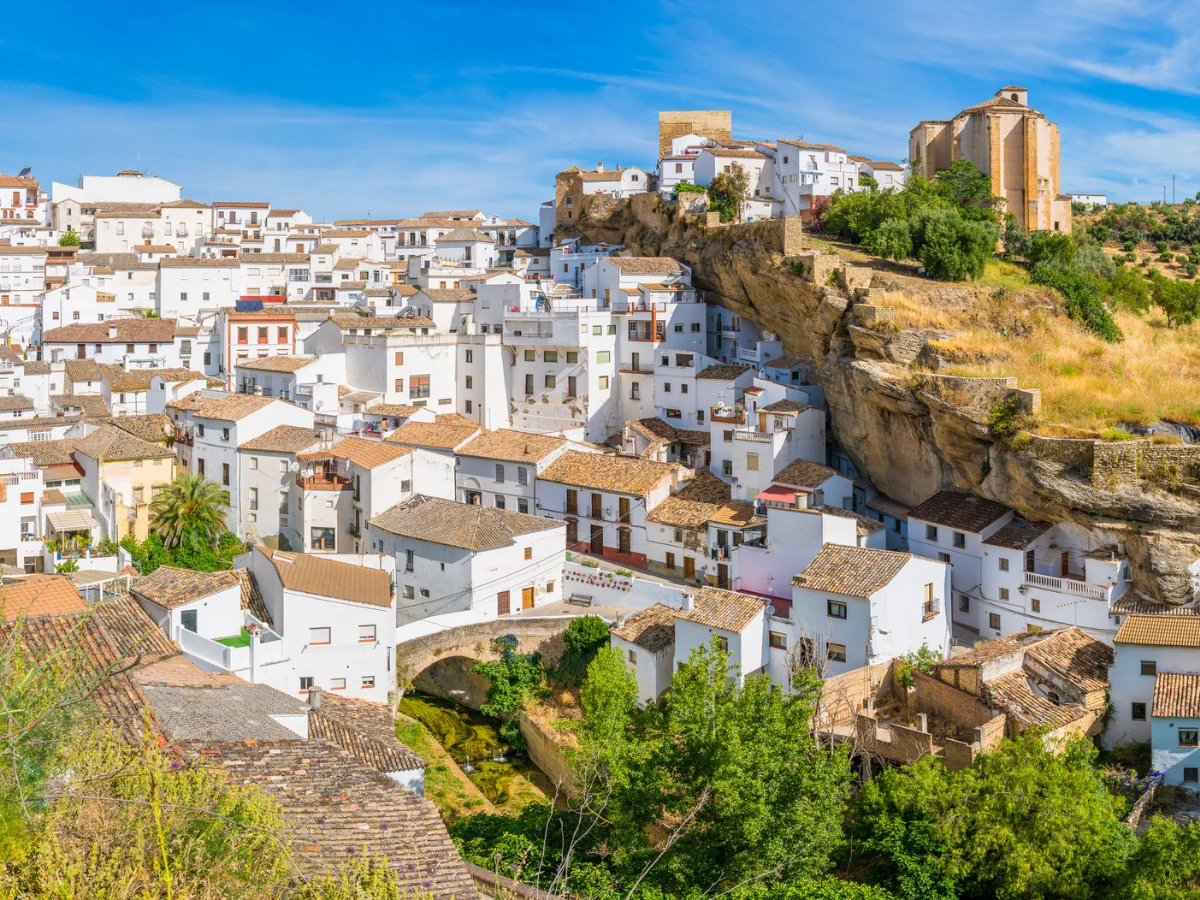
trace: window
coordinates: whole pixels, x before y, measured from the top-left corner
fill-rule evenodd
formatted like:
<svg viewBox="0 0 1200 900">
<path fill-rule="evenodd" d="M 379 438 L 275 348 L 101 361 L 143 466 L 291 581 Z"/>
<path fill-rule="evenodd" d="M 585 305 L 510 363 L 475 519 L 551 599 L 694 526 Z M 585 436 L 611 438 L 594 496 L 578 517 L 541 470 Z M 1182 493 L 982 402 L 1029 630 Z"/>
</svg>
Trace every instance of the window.
<svg viewBox="0 0 1200 900">
<path fill-rule="evenodd" d="M 404 598 L 411 599 L 415 597 L 415 591 L 412 585 L 404 585 Z"/>
<path fill-rule="evenodd" d="M 682 543 L 683 539 L 683 531 L 679 528 L 675 528 L 673 534 L 673 540 L 677 543 Z"/>
<path fill-rule="evenodd" d="M 935 543 L 938 539 L 938 530 L 936 526 L 930 525 L 927 524 L 925 528 L 926 539 Z"/>
<path fill-rule="evenodd" d="M 528 349 L 524 351 L 524 360 L 528 362 L 536 362 L 536 351 L 534 350 Z"/>
<path fill-rule="evenodd" d="M 473 376 L 465 376 L 465 387 L 470 390 L 473 386 Z"/>
<path fill-rule="evenodd" d="M 529 510 L 528 500 L 524 498 L 519 498 L 517 502 L 518 504 L 518 512 L 524 514 L 528 514 Z"/>
<path fill-rule="evenodd" d="M 1041 609 L 1041 603 L 1040 599 L 1035 598 L 1031 598 L 1031 611 L 1036 613 L 1040 613 Z"/>
<path fill-rule="evenodd" d="M 1003 587 L 999 589 L 999 596 L 1002 601 L 1009 601 L 1010 597 L 1010 592 L 1008 588 Z"/>
<path fill-rule="evenodd" d="M 279 470 L 281 474 L 286 474 L 288 471 L 288 461 L 285 459 L 279 459 Z"/>
<path fill-rule="evenodd" d="M 966 613 L 970 611 L 970 598 L 965 594 L 960 594 L 959 597 L 958 608 L 960 612 Z"/>
<path fill-rule="evenodd" d="M 328 625 L 321 627 L 310 627 L 309 632 L 309 644 L 331 644 L 331 629 Z"/>
<path fill-rule="evenodd" d="M 722 652 L 728 652 L 729 647 L 728 643 L 728 639 L 724 637 L 718 636 L 717 641 L 718 645 Z"/>
<path fill-rule="evenodd" d="M 533 560 L 533 554 L 532 547 L 525 547 L 524 550 L 524 560 Z"/>
<path fill-rule="evenodd" d="M 607 390 L 609 387 L 609 376 L 600 376 L 598 380 L 598 388 L 602 390 Z"/>
<path fill-rule="evenodd" d="M 554 388 L 556 385 L 556 376 L 553 374 L 546 374 L 544 377 L 544 384 L 545 388 L 550 389 Z"/>
<path fill-rule="evenodd" d="M 724 442 L 733 442 L 733 430 L 725 430 L 723 433 L 723 438 Z"/>
<path fill-rule="evenodd" d="M 252 510 L 258 510 L 258 488 L 249 488 L 249 508 Z"/>
<path fill-rule="evenodd" d="M 1145 702 L 1135 702 L 1131 704 L 1131 719 L 1137 721 L 1145 721 L 1147 706 Z"/>
<path fill-rule="evenodd" d="M 343 677 L 330 678 L 330 690 L 344 690 L 346 686 L 346 679 Z"/>
<path fill-rule="evenodd" d="M 495 481 L 502 484 L 505 480 L 505 470 L 503 464 L 495 464 Z"/>
<path fill-rule="evenodd" d="M 594 325 L 593 327 L 592 334 L 595 336 L 599 336 L 603 334 L 603 327 L 600 325 Z"/>
<path fill-rule="evenodd" d="M 222 440 L 227 442 L 230 438 L 230 428 L 223 428 L 222 433 Z"/>
<path fill-rule="evenodd" d="M 1200 730 L 1193 728 L 1182 728 L 1178 730 L 1178 745 L 1181 747 L 1195 747 L 1200 746 Z"/>
<path fill-rule="evenodd" d="M 198 626 L 197 622 L 198 614 L 198 610 L 182 610 L 180 616 L 180 623 L 182 628 L 194 633 L 197 632 Z"/>
<path fill-rule="evenodd" d="M 361 689 L 373 689 L 375 686 L 375 676 L 371 675 L 366 675 L 361 677 Z"/>
<path fill-rule="evenodd" d="M 523 467 L 518 467 L 517 472 L 517 481 L 519 485 L 528 485 L 528 470 Z"/>
<path fill-rule="evenodd" d="M 268 342 L 268 327 L 262 326 L 257 328 L 257 343 L 264 344 Z"/>
<path fill-rule="evenodd" d="M 1200 767 L 1184 767 L 1182 780 L 1184 784 L 1195 784 L 1200 778 Z"/>
<path fill-rule="evenodd" d="M 428 398 L 430 395 L 430 376 L 426 375 L 414 376 L 410 379 L 409 398 Z"/>
<path fill-rule="evenodd" d="M 1157 675 L 1157 668 L 1156 661 L 1150 660 L 1142 660 L 1140 663 L 1140 674 L 1143 676 L 1149 676 L 1153 677 Z"/>
<path fill-rule="evenodd" d="M 404 365 L 404 353 L 399 351 L 394 353 L 394 365 L 400 366 Z"/>
<path fill-rule="evenodd" d="M 831 661 L 840 662 L 846 662 L 846 649 L 845 645 L 830 643 L 827 647 L 827 659 Z"/>
<path fill-rule="evenodd" d="M 558 354 L 557 350 L 547 350 L 543 352 L 543 361 L 547 363 L 558 363 Z"/>
<path fill-rule="evenodd" d="M 774 649 L 787 650 L 787 638 L 786 634 L 773 631 L 769 633 L 769 647 Z"/>
<path fill-rule="evenodd" d="M 605 364 L 610 363 L 611 359 L 610 351 L 604 350 L 606 351 L 598 351 L 596 355 L 596 362 L 600 364 Z"/>
<path fill-rule="evenodd" d="M 953 532 L 953 543 L 954 547 L 962 549 L 965 548 L 965 534 L 958 532 Z"/>
<path fill-rule="evenodd" d="M 374 642 L 376 639 L 376 627 L 373 623 L 368 625 L 360 625 L 358 629 L 358 638 L 359 642 Z"/>
<path fill-rule="evenodd" d="M 671 382 L 663 382 L 663 393 L 671 393 Z"/>
<path fill-rule="evenodd" d="M 566 351 L 566 362 L 569 364 L 574 364 L 578 362 L 578 351 Z"/>
<path fill-rule="evenodd" d="M 1004 557 L 1000 557 L 998 563 L 999 561 L 999 570 L 1005 572 L 1009 571 L 1009 560 Z"/>
<path fill-rule="evenodd" d="M 300 688 L 299 689 L 301 693 L 307 693 L 314 685 L 314 677 L 310 676 L 301 676 L 299 680 L 300 684 Z"/>
<path fill-rule="evenodd" d="M 288 328 L 285 326 L 279 326 L 277 329 L 277 343 L 284 344 L 288 342 Z"/>
<path fill-rule="evenodd" d="M 426 598 L 430 598 L 430 590 L 427 588 L 421 588 L 420 593 L 421 597 Z"/>
<path fill-rule="evenodd" d="M 999 631 L 1001 628 L 1001 616 L 997 613 L 989 613 L 989 627 L 994 630 Z"/>
<path fill-rule="evenodd" d="M 748 453 L 746 457 L 746 466 L 748 471 L 758 471 L 758 455 L 753 453 Z"/>
<path fill-rule="evenodd" d="M 843 619 L 847 619 L 848 609 L 846 603 L 829 599 L 827 602 L 827 615 L 832 618 Z"/>
<path fill-rule="evenodd" d="M 258 470 L 258 457 L 249 457 L 249 466 L 250 470 Z"/>
<path fill-rule="evenodd" d="M 691 323 L 691 332 L 697 333 L 701 331 L 701 323 L 695 322 L 697 323 Z"/>
<path fill-rule="evenodd" d="M 924 587 L 923 616 L 927 618 L 935 615 L 937 611 L 935 606 L 934 591 L 934 587 L 932 583 L 927 583 Z"/>
<path fill-rule="evenodd" d="M 722 460 L 722 473 L 727 477 L 732 477 L 733 471 L 732 460 Z"/>
<path fill-rule="evenodd" d="M 22 492 L 20 496 L 20 501 L 22 505 L 34 504 L 35 500 L 34 492 Z"/>
<path fill-rule="evenodd" d="M 222 463 L 222 482 L 224 486 L 230 486 L 230 465 L 227 463 Z"/>
<path fill-rule="evenodd" d="M 394 381 L 394 388 L 395 392 L 402 393 L 404 389 L 404 378 L 396 378 Z"/>
<path fill-rule="evenodd" d="M 946 563 L 950 563 L 950 557 L 948 553 L 944 552 L 939 552 L 938 557 L 939 561 Z"/>
<path fill-rule="evenodd" d="M 244 326 L 239 326 L 237 329 L 237 343 L 242 344 L 248 343 L 248 328 Z"/>
</svg>

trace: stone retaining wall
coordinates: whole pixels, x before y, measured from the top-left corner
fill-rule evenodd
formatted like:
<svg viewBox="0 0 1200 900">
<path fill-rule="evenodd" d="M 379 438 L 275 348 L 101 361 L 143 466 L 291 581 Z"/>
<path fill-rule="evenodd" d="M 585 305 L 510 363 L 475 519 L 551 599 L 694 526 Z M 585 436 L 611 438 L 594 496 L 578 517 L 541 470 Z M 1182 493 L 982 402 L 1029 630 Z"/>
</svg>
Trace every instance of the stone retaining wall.
<svg viewBox="0 0 1200 900">
<path fill-rule="evenodd" d="M 527 744 L 527 751 L 531 761 L 559 788 L 568 793 L 574 793 L 576 788 L 568 760 L 563 750 L 550 734 L 544 731 L 539 724 L 522 712 L 519 716 L 519 728 Z"/>
</svg>

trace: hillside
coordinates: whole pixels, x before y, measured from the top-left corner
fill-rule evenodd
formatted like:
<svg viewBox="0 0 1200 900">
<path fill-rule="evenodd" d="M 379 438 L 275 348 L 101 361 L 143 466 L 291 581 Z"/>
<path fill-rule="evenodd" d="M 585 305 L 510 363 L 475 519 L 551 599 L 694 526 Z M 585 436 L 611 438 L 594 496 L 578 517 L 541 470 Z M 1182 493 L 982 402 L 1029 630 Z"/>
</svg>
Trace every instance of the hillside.
<svg viewBox="0 0 1200 900">
<path fill-rule="evenodd" d="M 880 491 L 913 505 L 944 486 L 964 488 L 1009 505 L 1035 520 L 1071 520 L 1104 538 L 1126 542 L 1139 590 L 1177 603 L 1191 596 L 1191 577 L 1185 569 L 1200 553 L 1200 456 L 1173 432 L 1134 440 L 1131 432 L 1162 421 L 1200 426 L 1200 333 L 1194 325 L 1169 330 L 1155 314 L 1116 313 L 1126 339 L 1107 345 L 1067 317 L 1062 296 L 1030 282 L 1023 269 L 992 262 L 979 283 L 933 282 L 915 275 L 915 266 L 874 260 L 855 248 L 808 238 L 789 219 L 728 226 L 681 214 L 675 205 L 646 195 L 586 211 L 572 233 L 589 242 L 623 243 L 635 254 L 672 256 L 693 267 L 693 281 L 705 296 L 779 335 L 787 350 L 814 361 L 825 387 L 833 435 Z"/>
</svg>

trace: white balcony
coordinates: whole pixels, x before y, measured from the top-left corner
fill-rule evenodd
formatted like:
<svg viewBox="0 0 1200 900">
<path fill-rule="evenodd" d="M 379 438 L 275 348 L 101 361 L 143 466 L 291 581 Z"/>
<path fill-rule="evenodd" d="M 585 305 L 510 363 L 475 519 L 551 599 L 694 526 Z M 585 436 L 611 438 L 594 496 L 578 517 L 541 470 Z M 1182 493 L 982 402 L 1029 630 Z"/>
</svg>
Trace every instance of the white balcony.
<svg viewBox="0 0 1200 900">
<path fill-rule="evenodd" d="M 1084 581 L 1041 574 L 1034 572 L 1024 572 L 1024 583 L 1029 586 L 1071 595 L 1110 602 L 1114 599 L 1114 590 L 1120 585 L 1109 585 L 1097 584 Z"/>
</svg>

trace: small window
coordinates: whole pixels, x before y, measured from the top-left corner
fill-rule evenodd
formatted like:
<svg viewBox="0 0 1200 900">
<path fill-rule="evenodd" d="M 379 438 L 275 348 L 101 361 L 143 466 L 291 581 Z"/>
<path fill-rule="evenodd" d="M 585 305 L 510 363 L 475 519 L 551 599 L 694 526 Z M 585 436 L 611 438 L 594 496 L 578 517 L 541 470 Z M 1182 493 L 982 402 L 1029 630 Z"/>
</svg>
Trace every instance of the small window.
<svg viewBox="0 0 1200 900">
<path fill-rule="evenodd" d="M 531 349 L 524 350 L 524 360 L 528 362 L 536 362 L 536 351 Z"/>
<path fill-rule="evenodd" d="M 925 530 L 927 540 L 935 543 L 938 539 L 938 528 L 935 526 L 927 524 Z"/>
<path fill-rule="evenodd" d="M 989 627 L 994 630 L 999 631 L 1001 628 L 1001 616 L 997 613 L 989 613 Z"/>
<path fill-rule="evenodd" d="M 827 602 L 827 615 L 832 618 L 843 619 L 847 619 L 848 609 L 846 603 L 829 599 Z"/>
<path fill-rule="evenodd" d="M 346 686 L 346 679 L 343 677 L 330 678 L 330 690 L 344 690 Z"/>
<path fill-rule="evenodd" d="M 1200 746 L 1200 730 L 1193 728 L 1182 728 L 1178 730 L 1178 745 L 1181 747 L 1195 747 Z"/>
<path fill-rule="evenodd" d="M 358 638 L 359 642 L 374 642 L 376 639 L 376 627 L 373 623 L 368 625 L 360 625 Z"/>
<path fill-rule="evenodd" d="M 1035 613 L 1041 613 L 1041 603 L 1040 599 L 1035 598 L 1031 598 L 1031 611 Z"/>
<path fill-rule="evenodd" d="M 830 643 L 827 648 L 827 656 L 828 660 L 838 662 L 846 662 L 846 649 L 845 645 Z"/>
<path fill-rule="evenodd" d="M 636 665 L 637 661 L 637 655 L 635 650 L 629 649 L 628 652 L 628 662 L 632 665 Z"/>
<path fill-rule="evenodd" d="M 960 594 L 959 597 L 958 608 L 960 612 L 967 613 L 970 611 L 970 598 L 965 594 Z"/>
<path fill-rule="evenodd" d="M 759 462 L 758 455 L 753 453 L 748 453 L 746 459 L 746 467 L 748 471 L 758 471 L 758 464 Z"/>
<path fill-rule="evenodd" d="M 1184 767 L 1182 780 L 1184 784 L 1194 784 L 1200 781 L 1200 767 Z"/>
<path fill-rule="evenodd" d="M 578 351 L 566 351 L 566 362 L 569 364 L 574 364 L 578 362 Z"/>
<path fill-rule="evenodd" d="M 965 548 L 965 544 L 966 542 L 964 533 L 954 532 L 953 535 L 953 546 L 960 549 Z"/>
<path fill-rule="evenodd" d="M 309 644 L 331 644 L 331 628 L 327 626 L 322 627 L 310 627 Z"/>
<path fill-rule="evenodd" d="M 495 464 L 495 481 L 502 484 L 505 480 L 505 470 L 503 464 Z"/>
<path fill-rule="evenodd" d="M 999 590 L 999 596 L 1002 601 L 1008 601 L 1010 598 L 1010 592 L 1008 588 L 1002 587 Z"/>
<path fill-rule="evenodd" d="M 719 636 L 717 639 L 718 646 L 722 652 L 728 653 L 729 648 L 728 639 L 724 637 Z"/>
<path fill-rule="evenodd" d="M 1152 661 L 1142 660 L 1140 663 L 1140 674 L 1144 676 L 1149 676 L 1153 677 L 1157 675 L 1157 668 L 1156 661 Z"/>
<path fill-rule="evenodd" d="M 311 676 L 301 676 L 299 680 L 300 684 L 300 688 L 299 689 L 301 693 L 305 693 L 314 686 L 314 678 Z"/>
<path fill-rule="evenodd" d="M 525 547 L 524 550 L 524 560 L 533 560 L 533 554 L 532 547 Z"/>
<path fill-rule="evenodd" d="M 1137 721 L 1145 721 L 1147 717 L 1147 704 L 1144 702 L 1133 702 L 1131 705 L 1131 719 Z"/>
<path fill-rule="evenodd" d="M 250 470 L 258 470 L 258 457 L 249 457 L 249 466 Z"/>
<path fill-rule="evenodd" d="M 998 561 L 999 565 L 999 570 L 1005 572 L 1009 571 L 1009 560 L 1004 557 L 1000 557 Z"/>
<path fill-rule="evenodd" d="M 771 631 L 769 634 L 769 647 L 775 649 L 786 650 L 788 645 L 787 642 L 787 635 L 783 633 Z"/>
<path fill-rule="evenodd" d="M 946 563 L 951 563 L 950 555 L 945 552 L 939 552 L 938 557 L 939 561 Z"/>
<path fill-rule="evenodd" d="M 366 675 L 361 677 L 361 685 L 362 689 L 373 689 L 375 686 L 375 676 L 371 675 Z"/>
</svg>

